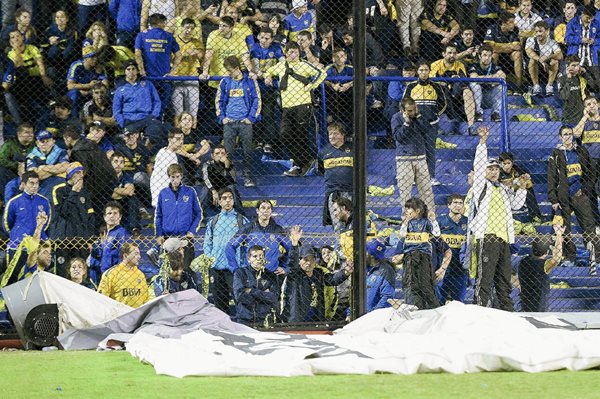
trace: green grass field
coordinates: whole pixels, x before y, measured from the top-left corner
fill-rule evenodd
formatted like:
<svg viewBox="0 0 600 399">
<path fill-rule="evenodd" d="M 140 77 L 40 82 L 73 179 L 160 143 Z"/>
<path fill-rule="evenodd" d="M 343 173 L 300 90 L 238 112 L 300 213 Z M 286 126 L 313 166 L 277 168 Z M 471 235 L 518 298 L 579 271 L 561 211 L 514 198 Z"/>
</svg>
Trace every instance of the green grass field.
<svg viewBox="0 0 600 399">
<path fill-rule="evenodd" d="M 189 377 L 182 379 L 157 375 L 150 365 L 142 364 L 125 352 L 17 352 L 0 352 L 3 386 L 1 396 L 7 398 L 189 398 L 222 398 L 235 399 L 276 397 L 281 399 L 308 398 L 330 399 L 337 398 L 459 398 L 463 399 L 562 398 L 600 398 L 599 383 L 600 371 L 570 372 L 566 371 L 537 374 L 515 373 L 482 373 L 465 375 L 425 374 L 409 376 L 386 375 L 358 376 L 324 376 L 287 378 L 261 377 L 239 377 L 229 378 L 207 377 Z"/>
</svg>

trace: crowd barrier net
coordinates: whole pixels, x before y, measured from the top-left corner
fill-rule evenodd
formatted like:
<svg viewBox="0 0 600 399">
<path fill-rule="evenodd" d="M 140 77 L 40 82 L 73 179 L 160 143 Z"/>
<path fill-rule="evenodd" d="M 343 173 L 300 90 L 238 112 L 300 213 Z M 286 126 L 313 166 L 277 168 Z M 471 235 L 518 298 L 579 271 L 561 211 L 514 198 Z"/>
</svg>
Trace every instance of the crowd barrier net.
<svg viewBox="0 0 600 399">
<path fill-rule="evenodd" d="M 0 64 L 3 88 L 0 175 L 3 212 L 1 287 L 45 269 L 135 307 L 158 295 L 195 288 L 236 321 L 259 327 L 327 328 L 349 322 L 353 301 L 364 301 L 367 310 L 406 304 L 426 310 L 454 300 L 513 311 L 596 311 L 600 305 L 600 278 L 595 275 L 600 219 L 597 205 L 600 117 L 594 93 L 598 92 L 597 20 L 594 6 L 525 0 L 519 2 L 386 0 L 367 1 L 366 57 L 367 183 L 367 264 L 355 264 L 352 232 L 354 156 L 353 141 L 353 2 L 305 1 L 103 0 L 81 3 L 66 1 L 40 2 L 3 0 Z M 366 298 L 352 298 L 352 269 L 366 269 Z M 12 331 L 7 311 L 2 331 Z"/>
</svg>

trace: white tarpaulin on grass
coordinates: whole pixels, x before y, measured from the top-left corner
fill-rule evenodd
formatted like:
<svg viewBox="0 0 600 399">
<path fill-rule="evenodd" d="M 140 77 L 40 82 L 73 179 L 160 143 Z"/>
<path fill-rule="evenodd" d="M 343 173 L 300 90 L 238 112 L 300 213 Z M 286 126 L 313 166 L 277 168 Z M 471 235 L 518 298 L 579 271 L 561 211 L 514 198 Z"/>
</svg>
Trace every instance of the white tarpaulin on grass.
<svg viewBox="0 0 600 399">
<path fill-rule="evenodd" d="M 577 330 L 571 325 L 553 316 L 528 316 L 454 302 L 435 310 L 419 311 L 401 313 L 390 308 L 376 311 L 364 316 L 332 335 L 298 335 L 283 333 L 256 332 L 250 333 L 229 333 L 207 330 L 200 330 L 183 335 L 178 339 L 158 337 L 141 332 L 134 334 L 127 345 L 127 350 L 134 356 L 153 365 L 157 373 L 180 377 L 192 375 L 229 376 L 288 376 L 322 374 L 369 374 L 379 372 L 406 374 L 428 372 L 470 373 L 484 371 L 513 370 L 535 372 L 563 369 L 580 370 L 600 366 L 600 330 Z"/>
</svg>

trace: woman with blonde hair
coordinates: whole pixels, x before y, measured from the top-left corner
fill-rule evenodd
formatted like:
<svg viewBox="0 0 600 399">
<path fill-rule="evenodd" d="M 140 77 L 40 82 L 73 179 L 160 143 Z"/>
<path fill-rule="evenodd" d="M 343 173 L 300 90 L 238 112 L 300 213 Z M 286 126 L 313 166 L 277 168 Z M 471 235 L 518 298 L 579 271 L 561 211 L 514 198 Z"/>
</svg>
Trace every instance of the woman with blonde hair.
<svg viewBox="0 0 600 399">
<path fill-rule="evenodd" d="M 109 44 L 107 30 L 105 24 L 99 21 L 95 21 L 86 32 L 82 47 L 92 46 L 96 52 L 98 50 L 102 47 Z"/>
</svg>

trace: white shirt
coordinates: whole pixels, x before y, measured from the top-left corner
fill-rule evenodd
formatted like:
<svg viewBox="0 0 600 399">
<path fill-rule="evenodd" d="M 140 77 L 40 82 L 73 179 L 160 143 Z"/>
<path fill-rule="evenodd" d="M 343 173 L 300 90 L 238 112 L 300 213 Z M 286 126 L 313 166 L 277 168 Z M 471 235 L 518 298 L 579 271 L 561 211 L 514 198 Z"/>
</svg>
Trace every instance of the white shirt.
<svg viewBox="0 0 600 399">
<path fill-rule="evenodd" d="M 161 190 L 169 185 L 170 181 L 167 172 L 168 167 L 172 164 L 178 164 L 177 155 L 176 153 L 171 151 L 165 147 L 160 149 L 156 156 L 154 167 L 150 180 L 150 185 L 152 197 L 152 205 L 156 208 L 159 194 Z"/>
<path fill-rule="evenodd" d="M 539 46 L 539 52 L 535 52 L 541 57 L 545 57 L 550 56 L 560 50 L 559 45 L 553 40 L 548 37 L 544 44 L 538 42 Z M 530 48 L 535 50 L 536 37 L 531 37 L 527 39 L 525 48 L 528 49 Z"/>
</svg>

